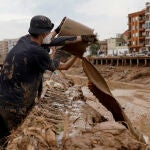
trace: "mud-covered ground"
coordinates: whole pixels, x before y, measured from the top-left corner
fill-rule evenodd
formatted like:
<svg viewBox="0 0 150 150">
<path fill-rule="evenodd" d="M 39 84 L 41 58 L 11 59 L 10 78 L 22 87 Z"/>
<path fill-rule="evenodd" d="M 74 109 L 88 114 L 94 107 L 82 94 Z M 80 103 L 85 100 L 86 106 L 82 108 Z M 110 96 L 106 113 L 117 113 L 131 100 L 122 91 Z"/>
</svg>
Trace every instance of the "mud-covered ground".
<svg viewBox="0 0 150 150">
<path fill-rule="evenodd" d="M 134 84 L 137 84 L 144 85 L 145 88 L 150 88 L 150 67 L 138 66 L 140 67 L 134 66 L 133 67 L 127 66 L 119 66 L 99 65 L 95 65 L 95 66 L 104 78 L 107 80 L 122 82 Z M 65 72 L 66 73 L 70 75 L 85 76 L 82 66 L 82 64 L 80 60 L 77 60 L 74 66 Z"/>
<path fill-rule="evenodd" d="M 134 66 L 135 67 L 125 66 L 118 66 L 120 67 L 114 66 L 106 66 L 99 65 L 95 66 L 101 74 L 106 80 L 111 90 L 112 94 L 113 94 L 124 109 L 125 112 L 129 117 L 134 126 L 136 126 L 136 127 L 150 138 L 150 109 L 150 67 L 141 67 L 143 66 L 138 67 Z M 69 74 L 74 80 L 78 83 L 76 84 L 81 84 L 86 86 L 87 82 L 87 79 L 84 73 L 81 63 L 82 62 L 78 60 L 74 66 L 64 73 Z"/>
</svg>

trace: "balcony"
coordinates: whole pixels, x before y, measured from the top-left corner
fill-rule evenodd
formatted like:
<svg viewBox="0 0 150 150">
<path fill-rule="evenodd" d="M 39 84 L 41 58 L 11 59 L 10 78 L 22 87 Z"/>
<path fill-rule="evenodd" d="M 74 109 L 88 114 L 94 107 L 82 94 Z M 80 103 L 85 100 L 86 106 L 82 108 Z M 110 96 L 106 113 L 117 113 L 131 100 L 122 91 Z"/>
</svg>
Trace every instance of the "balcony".
<svg viewBox="0 0 150 150">
<path fill-rule="evenodd" d="M 150 18 L 147 18 L 145 22 L 146 23 L 150 22 Z"/>
<path fill-rule="evenodd" d="M 146 36 L 145 39 L 150 39 L 150 35 L 148 36 Z"/>
<path fill-rule="evenodd" d="M 146 7 L 150 7 L 150 2 L 146 2 Z"/>
<path fill-rule="evenodd" d="M 150 11 L 148 11 L 144 13 L 146 14 L 144 15 L 150 15 Z"/>
<path fill-rule="evenodd" d="M 142 16 L 140 17 L 139 18 L 139 22 L 144 22 L 146 18 Z"/>
<path fill-rule="evenodd" d="M 145 31 L 145 28 L 140 27 L 139 30 L 140 31 Z"/>
<path fill-rule="evenodd" d="M 139 19 L 140 24 L 141 23 L 144 23 L 145 21 L 145 19 Z"/>
<path fill-rule="evenodd" d="M 150 46 L 150 42 L 146 42 L 145 45 L 146 46 Z"/>
<path fill-rule="evenodd" d="M 146 43 L 139 43 L 138 47 L 143 47 L 145 44 Z"/>
<path fill-rule="evenodd" d="M 145 36 L 139 36 L 139 39 L 145 39 Z"/>
<path fill-rule="evenodd" d="M 150 28 L 146 28 L 145 31 L 150 31 Z"/>
</svg>

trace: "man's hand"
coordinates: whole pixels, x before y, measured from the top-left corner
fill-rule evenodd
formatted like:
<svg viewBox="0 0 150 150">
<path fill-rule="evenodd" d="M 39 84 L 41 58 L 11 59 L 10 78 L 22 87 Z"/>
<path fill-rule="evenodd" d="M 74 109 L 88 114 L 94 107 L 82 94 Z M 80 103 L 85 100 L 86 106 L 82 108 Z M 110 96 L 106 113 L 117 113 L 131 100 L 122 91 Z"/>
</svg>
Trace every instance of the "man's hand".
<svg viewBox="0 0 150 150">
<path fill-rule="evenodd" d="M 64 17 L 61 22 L 59 26 L 55 29 L 55 32 L 58 34 L 59 33 L 64 22 L 66 18 L 67 17 Z"/>
<path fill-rule="evenodd" d="M 96 35 L 90 34 L 86 35 L 81 35 L 81 40 L 84 42 L 91 42 L 92 43 L 97 41 Z"/>
</svg>

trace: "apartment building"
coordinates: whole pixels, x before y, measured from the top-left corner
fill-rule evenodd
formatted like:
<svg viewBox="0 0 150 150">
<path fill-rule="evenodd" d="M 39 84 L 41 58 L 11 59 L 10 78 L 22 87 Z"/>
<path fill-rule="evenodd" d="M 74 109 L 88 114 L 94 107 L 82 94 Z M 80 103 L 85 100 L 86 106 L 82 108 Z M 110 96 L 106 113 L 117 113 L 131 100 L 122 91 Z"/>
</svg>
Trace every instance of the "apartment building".
<svg viewBox="0 0 150 150">
<path fill-rule="evenodd" d="M 0 41 L 0 63 L 1 65 L 4 61 L 7 54 L 16 44 L 18 40 L 19 39 L 6 39 L 2 41 Z"/>
<path fill-rule="evenodd" d="M 145 23 L 146 27 L 145 30 L 146 34 L 145 41 L 146 50 L 149 51 L 150 51 L 150 2 L 147 2 L 146 4 L 145 17 L 146 18 Z"/>
<path fill-rule="evenodd" d="M 6 39 L 3 41 L 7 41 L 8 45 L 8 51 L 9 51 L 17 44 L 18 40 L 19 39 Z"/>
<path fill-rule="evenodd" d="M 4 61 L 8 51 L 8 42 L 6 41 L 0 41 L 0 64 L 4 62 L 2 61 Z"/>
<path fill-rule="evenodd" d="M 128 33 L 128 38 L 129 42 L 128 43 L 130 50 L 130 52 L 138 52 L 144 50 L 145 50 L 145 34 L 146 36 L 145 29 L 145 9 L 142 10 L 134 13 L 129 14 L 128 17 L 128 28 L 129 26 Z"/>
</svg>

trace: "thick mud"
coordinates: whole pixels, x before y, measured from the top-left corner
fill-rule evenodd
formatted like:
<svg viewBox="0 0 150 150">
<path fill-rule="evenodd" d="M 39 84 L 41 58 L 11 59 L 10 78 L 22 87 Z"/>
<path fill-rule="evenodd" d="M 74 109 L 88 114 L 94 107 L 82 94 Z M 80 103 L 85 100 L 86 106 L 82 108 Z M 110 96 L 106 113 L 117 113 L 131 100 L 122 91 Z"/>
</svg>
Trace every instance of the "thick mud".
<svg viewBox="0 0 150 150">
<path fill-rule="evenodd" d="M 133 125 L 135 126 L 141 131 L 145 134 L 149 136 L 150 139 L 150 90 L 148 89 L 144 89 L 144 85 L 142 89 L 142 86 L 137 87 L 139 86 L 132 84 L 128 84 L 122 83 L 122 84 L 121 88 L 118 83 L 114 83 L 111 85 L 113 89 L 113 84 L 115 87 L 112 91 L 113 94 L 119 102 L 124 109 L 124 110 L 130 119 Z M 123 86 L 124 84 L 126 88 L 124 90 Z M 128 87 L 130 88 L 127 88 Z"/>
</svg>

